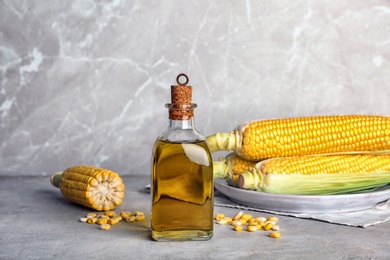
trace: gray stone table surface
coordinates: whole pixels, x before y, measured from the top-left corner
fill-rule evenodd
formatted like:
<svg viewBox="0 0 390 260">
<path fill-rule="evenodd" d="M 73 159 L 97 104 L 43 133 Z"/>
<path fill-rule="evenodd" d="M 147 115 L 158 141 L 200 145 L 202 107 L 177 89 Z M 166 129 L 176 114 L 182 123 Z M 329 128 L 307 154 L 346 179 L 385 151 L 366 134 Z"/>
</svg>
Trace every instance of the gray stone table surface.
<svg viewBox="0 0 390 260">
<path fill-rule="evenodd" d="M 109 231 L 99 230 L 97 225 L 91 225 L 79 222 L 79 218 L 87 214 L 90 210 L 71 203 L 64 199 L 58 189 L 51 186 L 48 177 L 14 177 L 0 176 L 0 208 L 1 212 L 0 231 L 0 259 L 85 259 L 90 257 L 96 259 L 260 259 L 390 259 L 390 221 L 364 229 L 326 223 L 319 221 L 278 216 L 282 234 L 281 239 L 273 239 L 267 236 L 267 231 L 252 232 L 234 232 L 231 227 L 216 224 L 213 239 L 203 242 L 156 242 L 151 240 L 149 227 L 150 223 L 149 218 L 142 222 L 131 223 L 121 222 Z M 125 176 L 126 193 L 123 204 L 114 210 L 144 211 L 149 217 L 150 209 L 150 196 L 146 193 L 138 192 L 140 188 L 149 183 L 149 178 L 144 176 Z M 233 216 L 238 209 L 215 207 L 215 213 L 220 212 Z M 268 215 L 257 212 L 251 212 L 255 215 Z"/>
</svg>

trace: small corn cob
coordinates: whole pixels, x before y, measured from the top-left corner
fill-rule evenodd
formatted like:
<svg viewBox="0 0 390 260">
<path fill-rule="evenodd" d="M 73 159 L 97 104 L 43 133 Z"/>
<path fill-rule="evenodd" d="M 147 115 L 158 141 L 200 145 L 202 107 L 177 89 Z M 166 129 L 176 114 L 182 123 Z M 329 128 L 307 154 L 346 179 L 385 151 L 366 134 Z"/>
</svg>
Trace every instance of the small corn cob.
<svg viewBox="0 0 390 260">
<path fill-rule="evenodd" d="M 230 185 L 237 186 L 238 177 L 242 172 L 250 171 L 252 167 L 254 167 L 257 162 L 253 161 L 250 161 L 243 159 L 233 152 L 224 157 L 221 157 L 219 161 L 214 161 L 213 164 L 214 174 L 214 178 L 224 178 Z"/>
<path fill-rule="evenodd" d="M 239 177 L 238 184 L 240 188 L 271 193 L 305 195 L 323 195 L 360 192 L 366 190 L 372 190 L 386 185 L 390 183 L 390 154 L 375 154 L 374 152 L 370 154 L 319 155 L 273 158 L 259 162 L 250 171 L 242 173 Z"/>
<path fill-rule="evenodd" d="M 275 119 L 249 122 L 239 126 L 230 133 L 219 133 L 207 137 L 207 141 L 212 152 L 223 150 L 233 150 L 241 157 L 248 160 L 258 161 L 263 159 L 279 157 L 286 157 L 307 155 L 367 151 L 386 150 L 390 149 L 390 116 L 360 115 L 345 115 L 343 116 L 319 116 L 295 118 Z"/>
<path fill-rule="evenodd" d="M 90 166 L 72 166 L 64 171 L 63 173 L 55 173 L 50 179 L 52 184 L 60 189 L 64 197 L 75 203 L 100 211 L 104 210 L 105 211 L 111 210 L 122 203 L 125 187 L 120 176 L 116 173 L 106 169 Z"/>
</svg>

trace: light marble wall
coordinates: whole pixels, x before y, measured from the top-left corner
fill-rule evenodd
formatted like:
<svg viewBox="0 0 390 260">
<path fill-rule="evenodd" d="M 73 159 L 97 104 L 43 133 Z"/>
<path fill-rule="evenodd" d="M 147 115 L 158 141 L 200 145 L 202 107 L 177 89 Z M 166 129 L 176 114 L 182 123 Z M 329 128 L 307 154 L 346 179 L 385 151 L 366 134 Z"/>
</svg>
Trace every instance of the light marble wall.
<svg viewBox="0 0 390 260">
<path fill-rule="evenodd" d="M 301 0 L 295 1 L 236 1 L 232 0 L 198 1 L 169 0 L 163 1 L 127 1 L 123 0 L 101 1 L 51 1 L 0 0 L 0 175 L 48 175 L 74 164 L 93 164 L 112 169 L 124 175 L 149 174 L 150 151 L 154 140 L 167 126 L 167 112 L 164 106 L 169 100 L 169 88 L 179 73 L 186 72 L 194 89 L 193 101 L 199 105 L 195 113 L 197 129 L 205 135 L 220 131 L 230 131 L 240 123 L 253 119 L 309 115 L 362 113 L 389 114 L 390 86 L 390 1 L 380 0 L 318 1 Z"/>
</svg>

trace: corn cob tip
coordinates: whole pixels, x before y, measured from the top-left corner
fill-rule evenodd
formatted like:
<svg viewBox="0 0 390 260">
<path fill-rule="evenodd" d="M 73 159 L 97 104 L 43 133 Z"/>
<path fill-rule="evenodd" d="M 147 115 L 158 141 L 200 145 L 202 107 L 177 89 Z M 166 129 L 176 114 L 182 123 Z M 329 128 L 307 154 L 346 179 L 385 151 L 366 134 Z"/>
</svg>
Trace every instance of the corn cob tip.
<svg viewBox="0 0 390 260">
<path fill-rule="evenodd" d="M 51 181 L 52 185 L 58 188 L 59 188 L 61 182 L 62 174 L 64 173 L 60 172 L 58 172 L 54 174 L 50 177 L 50 183 Z"/>
</svg>

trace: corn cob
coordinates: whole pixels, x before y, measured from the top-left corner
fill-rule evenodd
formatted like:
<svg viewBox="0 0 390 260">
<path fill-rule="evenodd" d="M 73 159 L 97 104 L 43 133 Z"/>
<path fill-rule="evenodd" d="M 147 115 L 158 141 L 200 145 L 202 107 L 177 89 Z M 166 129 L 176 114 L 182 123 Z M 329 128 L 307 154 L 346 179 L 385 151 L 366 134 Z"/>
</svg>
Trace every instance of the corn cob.
<svg viewBox="0 0 390 260">
<path fill-rule="evenodd" d="M 379 188 L 390 183 L 390 153 L 384 154 L 378 154 L 372 153 L 369 154 L 318 155 L 274 158 L 262 161 L 256 164 L 251 171 L 244 172 L 239 176 L 238 185 L 240 188 L 271 193 L 286 194 L 325 195 L 358 192 Z"/>
<path fill-rule="evenodd" d="M 253 161 L 250 161 L 243 159 L 233 152 L 224 157 L 221 157 L 219 161 L 214 161 L 213 164 L 214 174 L 214 178 L 223 178 L 231 185 L 236 186 L 238 185 L 237 181 L 240 174 L 246 171 L 250 171 L 252 167 L 254 167 L 257 162 Z"/>
<path fill-rule="evenodd" d="M 279 157 L 287 157 L 317 154 L 339 153 L 350 152 L 367 151 L 386 150 L 390 149 L 390 117 L 386 116 L 362 115 L 346 115 L 342 116 L 319 116 L 265 120 L 248 122 L 239 126 L 230 133 L 217 133 L 206 138 L 212 152 L 223 150 L 233 150 L 241 157 L 248 160 L 258 161 L 263 159 Z"/>
<path fill-rule="evenodd" d="M 63 173 L 55 173 L 50 179 L 52 184 L 60 189 L 64 197 L 73 202 L 99 211 L 107 211 L 113 209 L 122 203 L 125 187 L 120 176 L 116 173 L 106 169 L 90 166 L 72 166 L 64 171 Z"/>
</svg>

